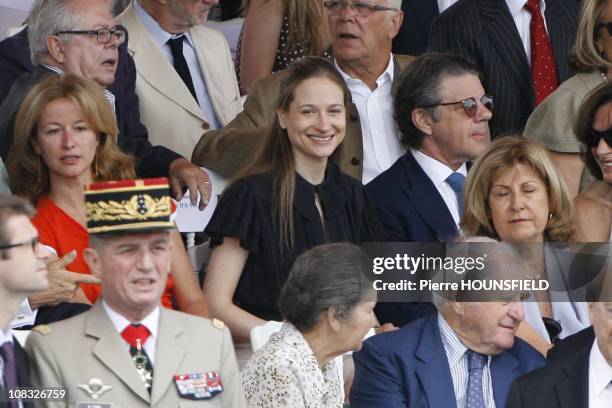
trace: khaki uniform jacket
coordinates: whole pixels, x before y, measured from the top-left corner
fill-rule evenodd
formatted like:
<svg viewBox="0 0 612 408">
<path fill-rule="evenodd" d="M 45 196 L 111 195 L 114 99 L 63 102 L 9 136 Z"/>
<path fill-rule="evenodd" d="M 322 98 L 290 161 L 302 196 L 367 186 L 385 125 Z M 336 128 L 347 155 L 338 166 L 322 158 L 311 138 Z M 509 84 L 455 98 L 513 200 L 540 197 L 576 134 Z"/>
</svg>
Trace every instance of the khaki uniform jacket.
<svg viewBox="0 0 612 408">
<path fill-rule="evenodd" d="M 130 4 L 126 10 L 117 18 L 118 22 L 127 28 L 129 35 L 128 51 L 133 57 L 137 69 L 136 90 L 140 104 L 140 118 L 148 130 L 149 140 L 153 145 L 162 145 L 188 158 L 191 156 L 194 147 L 209 125 L 203 116 L 201 109 L 172 65 L 153 41 L 152 37 L 140 21 L 135 12 L 134 5 Z M 224 37 L 220 32 L 204 26 L 196 26 L 189 30 L 189 35 L 193 41 L 209 96 L 220 125 L 224 126 L 242 110 L 242 104 L 229 47 Z"/>
<path fill-rule="evenodd" d="M 217 172 L 226 177 L 231 177 L 248 164 L 261 145 L 267 143 L 275 115 L 275 106 L 281 83 L 286 71 L 282 71 L 278 74 L 269 76 L 255 82 L 245 102 L 243 111 L 224 128 L 208 132 L 202 136 L 196 146 L 192 156 L 192 162 L 200 166 L 204 166 Z M 347 111 L 346 132 L 341 151 L 337 163 L 342 171 L 358 180 L 362 178 L 363 147 L 360 121 L 356 106 L 351 102 Z M 399 82 L 401 69 L 414 57 L 407 56 L 394 56 L 395 69 L 394 74 L 394 88 Z"/>
<path fill-rule="evenodd" d="M 38 402 L 37 407 L 77 407 L 76 402 L 111 403 L 113 408 L 229 407 L 236 408 L 245 406 L 240 377 L 229 329 L 214 327 L 210 320 L 162 308 L 160 318 L 157 338 L 152 391 L 151 396 L 146 390 L 129 353 L 128 348 L 99 301 L 87 312 L 42 328 L 48 330 L 34 329 L 28 339 L 26 348 L 31 358 L 32 382 L 34 387 L 66 387 L 70 403 Z M 207 400 L 191 400 L 179 397 L 173 375 L 180 374 L 207 373 L 211 371 L 219 371 L 224 388 L 222 392 Z M 79 385 L 86 385 L 94 378 L 101 380 L 104 386 L 112 386 L 95 400 Z"/>
</svg>

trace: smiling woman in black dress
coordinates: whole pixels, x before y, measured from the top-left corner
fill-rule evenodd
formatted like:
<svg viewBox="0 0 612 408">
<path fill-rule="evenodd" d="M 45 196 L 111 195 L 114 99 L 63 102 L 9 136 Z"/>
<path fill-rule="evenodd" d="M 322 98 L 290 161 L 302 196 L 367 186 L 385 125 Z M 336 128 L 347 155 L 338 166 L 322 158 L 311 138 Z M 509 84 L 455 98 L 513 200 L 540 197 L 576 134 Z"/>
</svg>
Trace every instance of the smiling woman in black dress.
<svg viewBox="0 0 612 408">
<path fill-rule="evenodd" d="M 328 159 L 337 152 L 345 134 L 346 110 L 349 99 L 349 92 L 342 78 L 328 61 L 317 57 L 306 57 L 287 68 L 277 103 L 277 114 L 269 143 L 262 148 L 252 165 L 225 191 L 206 230 L 210 237 L 213 250 L 204 284 L 212 315 L 226 322 L 237 342 L 248 341 L 251 328 L 269 320 L 281 320 L 278 305 L 280 290 L 296 257 L 308 249 L 323 243 L 349 241 L 354 243 L 380 241 L 384 238 L 384 232 L 360 182 L 344 174 Z"/>
</svg>

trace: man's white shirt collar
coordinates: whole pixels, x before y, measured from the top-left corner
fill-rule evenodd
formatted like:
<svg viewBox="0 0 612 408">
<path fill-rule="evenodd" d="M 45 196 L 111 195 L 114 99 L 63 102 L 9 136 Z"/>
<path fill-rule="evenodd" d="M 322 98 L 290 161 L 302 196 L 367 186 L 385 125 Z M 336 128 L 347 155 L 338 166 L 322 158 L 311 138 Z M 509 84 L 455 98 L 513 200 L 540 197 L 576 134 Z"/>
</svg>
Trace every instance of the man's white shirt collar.
<svg viewBox="0 0 612 408">
<path fill-rule="evenodd" d="M 467 165 L 464 163 L 455 171 L 443 163 L 422 152 L 422 151 L 411 148 L 410 150 L 418 164 L 419 164 L 435 186 L 437 188 L 444 183 L 445 183 L 447 178 L 454 172 L 458 172 L 467 177 Z"/>
<path fill-rule="evenodd" d="M 598 397 L 612 381 L 612 365 L 609 364 L 603 355 L 596 340 L 595 340 L 591 349 L 589 365 L 589 384 L 593 386 L 592 392 L 593 390 Z"/>
<path fill-rule="evenodd" d="M 394 65 L 393 54 L 390 54 L 389 58 L 389 62 L 384 72 L 377 78 L 376 82 L 379 87 L 387 81 L 393 81 L 394 77 Z M 364 83 L 359 79 L 355 79 L 343 71 L 337 63 L 335 57 L 333 61 L 335 67 L 338 71 L 344 80 L 347 84 L 356 83 Z"/>
</svg>

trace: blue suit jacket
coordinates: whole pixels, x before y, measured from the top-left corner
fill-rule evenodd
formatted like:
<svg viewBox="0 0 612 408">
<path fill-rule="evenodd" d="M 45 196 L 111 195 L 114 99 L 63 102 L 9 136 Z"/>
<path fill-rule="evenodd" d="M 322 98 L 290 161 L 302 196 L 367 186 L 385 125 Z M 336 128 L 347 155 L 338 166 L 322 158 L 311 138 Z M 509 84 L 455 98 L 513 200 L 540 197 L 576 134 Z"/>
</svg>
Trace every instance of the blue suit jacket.
<svg viewBox="0 0 612 408">
<path fill-rule="evenodd" d="M 366 185 L 366 191 L 376 205 L 380 219 L 388 234 L 388 241 L 397 242 L 426 242 L 447 241 L 457 237 L 458 230 L 450 212 L 435 186 L 414 158 L 409 150 L 401 157 L 387 170 Z"/>
<path fill-rule="evenodd" d="M 366 185 L 366 191 L 376 206 L 379 218 L 387 233 L 387 240 L 393 242 L 434 242 L 451 240 L 458 235 L 457 227 L 446 204 L 433 183 L 414 158 L 409 150 L 394 163 L 391 167 Z M 390 322 L 399 327 L 435 311 L 434 306 L 426 301 L 431 299 L 422 299 L 424 302 L 397 302 L 379 303 L 376 307 L 376 314 L 381 324 Z"/>
<path fill-rule="evenodd" d="M 364 342 L 362 350 L 354 353 L 355 373 L 350 395 L 351 408 L 372 407 L 429 407 L 433 408 L 454 407 L 456 403 L 451 374 L 437 321 L 437 312 L 428 317 L 420 319 L 397 331 L 376 335 Z M 503 408 L 511 384 L 515 377 L 546 365 L 546 361 L 543 356 L 522 340 L 516 338 L 512 348 L 493 357 L 491 361 L 491 373 L 494 399 L 497 407 Z"/>
</svg>

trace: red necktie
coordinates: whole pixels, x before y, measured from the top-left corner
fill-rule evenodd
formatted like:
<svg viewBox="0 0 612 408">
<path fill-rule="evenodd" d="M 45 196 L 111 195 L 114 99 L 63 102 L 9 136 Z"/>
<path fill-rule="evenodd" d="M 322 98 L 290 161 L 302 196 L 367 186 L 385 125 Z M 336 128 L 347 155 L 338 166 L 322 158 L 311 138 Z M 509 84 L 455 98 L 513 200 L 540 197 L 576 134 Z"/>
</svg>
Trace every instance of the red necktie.
<svg viewBox="0 0 612 408">
<path fill-rule="evenodd" d="M 138 350 L 137 343 L 138 338 L 142 347 L 151 333 L 145 325 L 141 324 L 130 324 L 121 332 L 121 336 L 133 347 Z"/>
<path fill-rule="evenodd" d="M 545 28 L 544 19 L 540 10 L 540 0 L 528 0 L 524 7 L 532 14 L 530 26 L 531 58 L 531 69 L 532 77 L 535 93 L 535 106 L 539 105 L 544 99 L 558 87 L 557 72 L 552 47 Z"/>
</svg>

